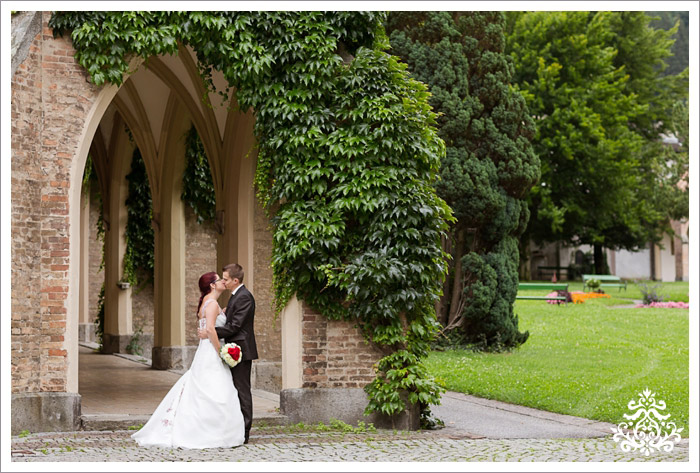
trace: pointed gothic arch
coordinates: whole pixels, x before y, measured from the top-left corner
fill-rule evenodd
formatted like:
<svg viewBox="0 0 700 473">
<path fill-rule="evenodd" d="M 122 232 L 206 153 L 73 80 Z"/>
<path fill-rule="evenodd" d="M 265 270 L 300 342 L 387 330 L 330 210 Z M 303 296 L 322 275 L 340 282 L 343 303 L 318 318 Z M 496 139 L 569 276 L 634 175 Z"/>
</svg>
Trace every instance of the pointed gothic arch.
<svg viewBox="0 0 700 473">
<path fill-rule="evenodd" d="M 27 103 L 42 111 L 42 127 L 24 128 L 13 136 L 13 167 L 19 166 L 51 176 L 53 184 L 37 180 L 28 205 L 38 205 L 39 199 L 58 209 L 42 219 L 46 228 L 56 229 L 56 236 L 45 235 L 32 250 L 45 267 L 37 273 L 42 286 L 33 305 L 43 307 L 37 317 L 37 333 L 48 331 L 47 319 L 58 320 L 48 350 L 26 339 L 35 348 L 26 355 L 13 354 L 13 363 L 32 375 L 29 385 L 13 380 L 13 429 L 71 430 L 79 427 L 80 413 L 78 341 L 91 321 L 87 305 L 88 280 L 86 240 L 92 237 L 87 225 L 87 210 L 81 184 L 88 156 L 92 156 L 105 218 L 105 280 L 106 300 L 103 342 L 106 352 L 123 352 L 132 335 L 131 288 L 119 288 L 123 273 L 126 182 L 134 149 L 138 146 L 144 160 L 153 198 L 157 250 L 154 335 L 154 368 L 176 368 L 188 363 L 192 352 L 184 336 L 185 297 L 192 297 L 185 287 L 184 274 L 186 246 L 181 191 L 184 162 L 184 134 L 192 124 L 196 127 L 207 153 L 216 195 L 218 221 L 216 227 L 214 258 L 217 270 L 230 261 L 239 261 L 246 269 L 246 284 L 252 289 L 256 282 L 254 263 L 267 271 L 264 253 L 254 260 L 255 243 L 241 240 L 254 237 L 255 214 L 253 184 L 255 161 L 253 128 L 254 116 L 229 107 L 211 94 L 212 109 L 201 102 L 205 91 L 196 68 L 194 51 L 181 46 L 179 56 L 151 57 L 147 63 L 138 58 L 131 61 L 130 70 L 135 71 L 121 86 L 93 86 L 80 66 L 63 62 L 51 63 L 54 50 L 71 57 L 74 53 L 69 39 L 40 34 L 26 40 L 35 45 L 13 75 L 13 107 Z M 279 328 L 273 329 L 266 357 L 276 371 L 280 369 Z M 260 295 L 259 325 L 274 325 L 271 301 Z M 51 93 L 38 88 L 16 87 L 37 73 Z M 41 161 L 22 151 L 45 141 Z M 20 273 L 33 271 L 15 260 L 13 269 Z M 51 12 L 37 13 L 45 28 Z M 231 185 L 224 182 L 232 176 L 237 180 Z M 15 209 L 23 204 L 14 198 Z M 49 60 L 39 61 L 39 53 Z M 21 216 L 15 211 L 14 222 Z"/>
</svg>

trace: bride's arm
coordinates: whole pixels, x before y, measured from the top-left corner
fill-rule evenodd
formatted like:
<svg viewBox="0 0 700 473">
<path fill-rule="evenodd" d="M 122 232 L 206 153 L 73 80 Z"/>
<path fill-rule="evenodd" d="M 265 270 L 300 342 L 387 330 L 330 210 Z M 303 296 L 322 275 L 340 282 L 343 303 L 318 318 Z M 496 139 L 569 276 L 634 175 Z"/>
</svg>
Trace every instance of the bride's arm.
<svg viewBox="0 0 700 473">
<path fill-rule="evenodd" d="M 215 303 L 208 305 L 205 312 L 206 320 L 206 330 L 208 338 L 217 351 L 218 352 L 220 348 L 220 343 L 216 331 L 215 327 L 216 319 L 220 310 L 219 305 Z"/>
</svg>

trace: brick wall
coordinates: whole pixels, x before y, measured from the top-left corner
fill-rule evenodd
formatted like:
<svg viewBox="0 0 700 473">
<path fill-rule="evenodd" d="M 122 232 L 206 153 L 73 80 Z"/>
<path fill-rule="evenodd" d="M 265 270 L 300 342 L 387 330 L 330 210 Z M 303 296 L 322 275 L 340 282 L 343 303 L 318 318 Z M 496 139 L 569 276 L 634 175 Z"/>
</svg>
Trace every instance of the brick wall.
<svg viewBox="0 0 700 473">
<path fill-rule="evenodd" d="M 375 376 L 371 365 L 381 358 L 381 354 L 365 341 L 359 329 L 349 322 L 330 320 L 303 304 L 302 331 L 302 380 L 304 388 L 361 388 L 370 383 Z"/>
<path fill-rule="evenodd" d="M 279 320 L 275 320 L 274 305 L 274 295 L 272 283 L 272 269 L 270 265 L 272 254 L 272 234 L 269 227 L 270 223 L 261 206 L 256 202 L 254 221 L 254 244 L 255 290 L 254 295 L 256 303 L 255 326 L 255 331 L 259 357 L 262 360 L 280 362 L 281 358 L 281 325 Z"/>
<path fill-rule="evenodd" d="M 186 345 L 198 345 L 199 341 L 197 333 L 197 320 L 196 315 L 200 294 L 198 283 L 200 276 L 207 272 L 214 271 L 221 276 L 221 268 L 217 268 L 217 251 L 216 246 L 217 235 L 212 222 L 199 224 L 193 210 L 189 205 L 185 203 L 185 219 L 186 225 L 185 232 L 186 238 L 185 261 L 185 296 L 186 300 L 185 323 Z"/>
<path fill-rule="evenodd" d="M 26 58 L 12 77 L 12 132 L 11 136 L 12 158 L 11 248 L 12 254 L 12 392 L 66 392 L 67 352 L 64 344 L 67 312 L 65 303 L 68 292 L 69 244 L 69 169 L 89 110 L 97 94 L 97 89 L 88 83 L 86 74 L 74 58 L 74 51 L 68 39 L 55 39 L 47 25 L 51 13 L 43 12 L 42 30 L 33 40 Z"/>
<path fill-rule="evenodd" d="M 147 282 L 142 282 L 139 286 L 132 289 L 132 329 L 135 333 L 140 327 L 142 332 L 139 339 L 138 344 L 140 347 L 140 355 L 151 359 L 151 350 L 153 346 L 154 328 L 154 286 L 152 281 Z"/>
<path fill-rule="evenodd" d="M 39 160 L 41 148 L 39 138 L 41 123 L 41 58 L 39 46 L 35 40 L 26 59 L 19 67 L 13 79 L 11 113 L 12 118 L 11 211 L 12 264 L 11 269 L 11 305 L 12 313 L 11 332 L 12 336 L 11 355 L 12 392 L 39 392 L 40 384 L 37 375 L 40 369 L 40 357 L 46 352 L 39 347 L 42 335 L 41 282 L 41 216 L 40 207 L 44 175 Z"/>
</svg>

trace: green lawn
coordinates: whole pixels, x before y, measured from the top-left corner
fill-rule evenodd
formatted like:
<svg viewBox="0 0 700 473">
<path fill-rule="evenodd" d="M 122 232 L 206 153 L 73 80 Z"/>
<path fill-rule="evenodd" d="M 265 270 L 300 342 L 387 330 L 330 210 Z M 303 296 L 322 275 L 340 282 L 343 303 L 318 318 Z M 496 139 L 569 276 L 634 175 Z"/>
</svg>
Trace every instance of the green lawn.
<svg viewBox="0 0 700 473">
<path fill-rule="evenodd" d="M 650 289 L 657 285 L 661 286 L 656 290 L 658 294 L 666 296 L 665 301 L 684 302 L 689 302 L 689 282 L 675 282 L 661 283 L 653 281 L 642 281 Z M 642 298 L 642 293 L 638 285 L 628 282 L 627 291 L 623 290 L 619 293 L 619 297 L 631 298 L 641 300 Z M 580 290 L 580 283 L 577 288 L 575 283 L 570 285 L 570 290 Z M 618 297 L 617 291 L 613 289 L 607 292 L 614 297 Z"/>
<path fill-rule="evenodd" d="M 483 397 L 617 424 L 624 421 L 623 414 L 632 414 L 627 408 L 629 401 L 638 399 L 638 393 L 648 388 L 657 394 L 656 399 L 666 401 L 666 412 L 684 430 L 681 435 L 688 437 L 689 381 L 689 311 L 684 309 L 642 309 L 616 308 L 642 296 L 633 285 L 629 285 L 627 293 L 610 290 L 613 299 L 590 299 L 584 304 L 552 305 L 544 301 L 517 300 L 515 306 L 521 330 L 529 330 L 530 336 L 526 343 L 511 353 L 489 354 L 460 350 L 445 352 L 432 352 L 425 362 L 433 376 L 444 381 L 446 389 Z M 674 295 L 673 300 L 688 300 L 688 283 L 664 283 Z M 579 290 L 574 283 L 569 290 Z M 526 292 L 533 296 L 536 291 Z"/>
<path fill-rule="evenodd" d="M 659 286 L 656 290 L 657 294 L 666 296 L 664 301 L 689 302 L 689 284 L 687 281 L 683 282 L 662 282 L 646 280 L 639 281 L 645 285 L 650 289 L 657 285 Z M 634 281 L 627 281 L 627 289 L 607 288 L 605 292 L 609 294 L 614 298 L 641 300 L 643 296 L 641 289 Z M 569 283 L 569 291 L 583 291 L 583 286 L 581 281 L 568 281 L 564 280 L 557 283 Z M 523 295 L 542 295 L 543 291 L 523 291 Z M 539 280 L 530 282 L 543 283 L 549 283 L 550 281 Z"/>
</svg>

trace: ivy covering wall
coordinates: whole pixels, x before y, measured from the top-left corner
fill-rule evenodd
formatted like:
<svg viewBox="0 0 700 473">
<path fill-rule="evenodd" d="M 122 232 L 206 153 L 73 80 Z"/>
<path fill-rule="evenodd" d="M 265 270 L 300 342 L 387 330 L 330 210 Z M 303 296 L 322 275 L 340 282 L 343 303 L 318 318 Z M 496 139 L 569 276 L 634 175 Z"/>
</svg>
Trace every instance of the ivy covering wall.
<svg viewBox="0 0 700 473">
<path fill-rule="evenodd" d="M 128 196 L 125 203 L 127 209 L 126 240 L 125 246 L 126 250 L 124 258 L 124 274 L 123 279 L 133 285 L 144 284 L 153 280 L 154 262 L 154 232 L 151 225 L 152 215 L 152 199 L 145 165 L 139 149 L 137 147 L 133 153 L 130 172 L 126 177 L 128 184 Z"/>
<path fill-rule="evenodd" d="M 433 186 L 445 148 L 435 129 L 436 116 L 429 107 L 427 86 L 410 78 L 403 65 L 384 51 L 389 45 L 381 26 L 386 14 L 373 12 L 55 12 L 49 24 L 59 35 L 70 31 L 78 61 L 86 68 L 94 84 L 120 84 L 127 77 L 129 57 L 176 53 L 178 41 L 196 50 L 202 76 L 212 89 L 211 70 L 222 71 L 242 110 L 254 109 L 256 116 L 255 133 L 259 149 L 255 181 L 260 202 L 267 208 L 273 225 L 273 275 L 278 310 L 295 294 L 327 317 L 355 321 L 370 341 L 386 355 L 376 364 L 376 379 L 365 388 L 370 399 L 366 411 L 394 414 L 405 408 L 399 393 L 406 391 L 410 401 L 425 407 L 438 402 L 442 388 L 430 377 L 420 360 L 426 356 L 437 327 L 434 309 L 444 278 L 447 258 L 440 241 L 452 217 L 450 209 L 436 194 Z"/>
<path fill-rule="evenodd" d="M 126 251 L 124 259 L 124 280 L 134 285 L 140 285 L 152 281 L 154 266 L 154 233 L 151 225 L 152 213 L 152 198 L 144 161 L 137 147 L 132 155 L 131 172 L 126 176 L 128 183 L 128 196 L 125 202 L 127 210 L 126 243 Z M 213 221 L 215 214 L 215 194 L 208 160 L 203 145 L 195 127 L 193 125 L 186 136 L 185 154 L 186 164 L 182 179 L 182 200 L 192 208 L 199 224 Z"/>
<path fill-rule="evenodd" d="M 193 124 L 185 138 L 185 156 L 186 162 L 182 185 L 182 193 L 181 197 L 192 209 L 197 218 L 198 223 L 210 222 L 214 221 L 216 212 L 215 191 L 207 156 L 202 142 L 196 129 Z"/>
</svg>

